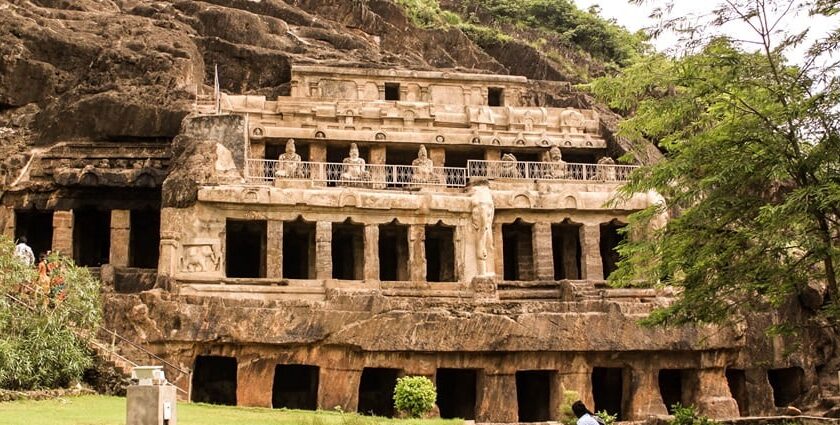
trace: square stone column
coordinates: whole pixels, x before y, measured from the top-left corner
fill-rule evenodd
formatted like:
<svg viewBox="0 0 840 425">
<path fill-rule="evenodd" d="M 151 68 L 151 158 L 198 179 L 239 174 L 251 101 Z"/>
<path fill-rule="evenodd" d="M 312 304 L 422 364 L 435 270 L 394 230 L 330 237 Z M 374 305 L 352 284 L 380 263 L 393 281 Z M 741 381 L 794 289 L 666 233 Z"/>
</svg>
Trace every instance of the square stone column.
<svg viewBox="0 0 840 425">
<path fill-rule="evenodd" d="M 580 355 L 575 357 L 565 370 L 558 373 L 560 381 L 564 391 L 572 391 L 577 392 L 579 398 L 589 409 L 594 411 L 594 400 L 592 388 L 592 380 L 591 378 L 592 368 L 587 362 L 584 356 Z"/>
<path fill-rule="evenodd" d="M 73 257 L 73 214 L 72 210 L 62 211 L 56 210 L 53 214 L 53 231 L 52 250 L 57 251 L 68 257 Z"/>
<path fill-rule="evenodd" d="M 368 280 L 375 281 L 379 280 L 380 265 L 379 258 L 379 226 L 376 224 L 366 224 L 364 230 L 364 280 Z"/>
<path fill-rule="evenodd" d="M 315 238 L 316 250 L 315 260 L 316 268 L 316 279 L 332 279 L 332 257 L 331 253 L 332 231 L 332 222 L 317 221 L 316 225 L 316 234 Z"/>
<path fill-rule="evenodd" d="M 14 239 L 15 227 L 15 213 L 13 209 L 5 207 L 0 207 L 0 229 L 1 233 L 10 239 Z"/>
<path fill-rule="evenodd" d="M 505 423 L 511 423 L 518 422 L 518 406 L 516 390 L 516 380 L 514 374 L 494 375 L 479 373 L 476 407 L 476 422 Z"/>
<path fill-rule="evenodd" d="M 428 156 L 433 162 L 434 166 L 445 166 L 445 148 L 441 147 L 433 147 L 428 149 Z"/>
<path fill-rule="evenodd" d="M 266 252 L 266 277 L 278 279 L 283 276 L 282 268 L 283 264 L 283 222 L 276 220 L 267 220 L 267 235 L 266 239 L 267 243 Z"/>
<path fill-rule="evenodd" d="M 324 163 L 327 159 L 327 154 L 326 143 L 322 141 L 318 142 L 312 142 L 309 146 L 309 162 Z M 324 181 L 326 177 L 325 174 L 326 170 L 316 166 L 312 171 L 311 179 L 315 180 L 314 185 L 322 186 L 326 184 Z"/>
<path fill-rule="evenodd" d="M 386 147 L 383 145 L 372 145 L 369 150 L 370 154 L 370 159 L 369 164 L 386 164 Z"/>
<path fill-rule="evenodd" d="M 537 280 L 553 280 L 554 278 L 552 235 L 551 223 L 538 222 L 533 225 L 533 231 L 532 235 L 533 243 L 533 253 L 534 267 Z"/>
<path fill-rule="evenodd" d="M 651 416 L 668 414 L 667 409 L 661 396 L 658 377 L 658 369 L 639 369 L 633 368 L 631 372 L 631 382 L 629 386 L 629 399 L 626 410 L 626 416 L 622 420 L 643 420 Z"/>
<path fill-rule="evenodd" d="M 501 150 L 497 148 L 489 148 L 484 151 L 484 160 L 489 161 L 500 161 L 501 159 Z"/>
<path fill-rule="evenodd" d="M 582 264 L 582 278 L 588 280 L 604 280 L 603 267 L 600 251 L 600 225 L 596 224 L 586 224 L 581 227 L 581 236 Z"/>
<path fill-rule="evenodd" d="M 684 384 L 684 397 L 697 408 L 697 412 L 712 419 L 732 418 L 740 416 L 737 403 L 731 394 L 725 374 L 725 368 L 719 367 L 704 369 L 699 369 L 686 374 L 688 379 Z M 685 391 L 689 387 L 692 391 Z"/>
<path fill-rule="evenodd" d="M 272 407 L 272 392 L 275 364 L 274 362 L 245 357 L 238 359 L 237 374 L 237 405 L 241 406 L 258 407 Z"/>
<path fill-rule="evenodd" d="M 500 280 L 504 280 L 504 263 L 503 246 L 502 223 L 494 223 L 492 228 L 493 232 L 494 245 L 493 262 L 496 276 Z"/>
<path fill-rule="evenodd" d="M 360 370 L 352 370 L 334 369 L 326 367 L 321 367 L 319 373 L 318 406 L 319 410 L 332 411 L 337 406 L 341 407 L 343 411 L 350 412 L 356 411 L 358 407 L 358 392 L 362 371 Z"/>
<path fill-rule="evenodd" d="M 129 265 L 130 233 L 130 210 L 112 210 L 110 224 L 110 244 L 109 263 L 114 267 L 126 267 Z"/>
<path fill-rule="evenodd" d="M 410 280 L 416 282 L 426 281 L 426 264 L 425 241 L 425 225 L 411 225 L 409 228 L 409 272 Z"/>
</svg>

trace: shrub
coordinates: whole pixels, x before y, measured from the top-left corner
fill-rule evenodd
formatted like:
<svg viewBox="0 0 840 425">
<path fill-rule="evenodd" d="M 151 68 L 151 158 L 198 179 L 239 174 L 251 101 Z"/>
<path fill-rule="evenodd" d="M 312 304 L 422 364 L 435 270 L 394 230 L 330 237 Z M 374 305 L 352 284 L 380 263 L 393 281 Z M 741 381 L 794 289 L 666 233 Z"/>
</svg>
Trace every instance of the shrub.
<svg viewBox="0 0 840 425">
<path fill-rule="evenodd" d="M 580 399 L 579 393 L 577 391 L 567 390 L 563 392 L 563 402 L 560 409 L 558 421 L 563 424 L 568 425 L 575 425 L 577 421 L 577 418 L 572 411 L 571 406 L 574 402 Z"/>
<path fill-rule="evenodd" d="M 600 411 L 596 412 L 595 417 L 596 416 L 602 420 L 605 425 L 612 425 L 616 422 L 617 418 L 617 415 L 612 415 L 607 412 L 602 410 L 603 411 Z"/>
<path fill-rule="evenodd" d="M 417 418 L 431 411 L 434 407 L 436 399 L 436 390 L 434 385 L 428 378 L 421 376 L 409 376 L 398 379 L 394 392 L 394 406 L 397 410 L 406 414 L 410 417 Z"/>
<path fill-rule="evenodd" d="M 87 338 L 97 330 L 101 315 L 98 280 L 94 279 L 87 269 L 77 267 L 68 259 L 53 253 L 47 260 L 53 267 L 39 284 L 37 271 L 20 263 L 14 256 L 14 243 L 7 238 L 0 236 L 0 388 L 22 390 L 64 386 L 80 378 L 85 369 L 92 365 L 92 358 L 87 345 Z"/>
<path fill-rule="evenodd" d="M 698 415 L 692 406 L 684 406 L 677 402 L 673 407 L 673 412 L 674 418 L 670 423 L 670 425 L 714 425 L 718 423 L 702 415 Z"/>
</svg>

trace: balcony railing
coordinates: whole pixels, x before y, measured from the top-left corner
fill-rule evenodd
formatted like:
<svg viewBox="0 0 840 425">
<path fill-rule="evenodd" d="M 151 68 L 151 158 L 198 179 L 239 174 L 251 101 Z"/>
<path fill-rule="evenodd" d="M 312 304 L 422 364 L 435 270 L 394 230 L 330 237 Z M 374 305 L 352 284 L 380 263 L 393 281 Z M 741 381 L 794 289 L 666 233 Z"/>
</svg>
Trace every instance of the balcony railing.
<svg viewBox="0 0 840 425">
<path fill-rule="evenodd" d="M 464 187 L 473 178 L 529 181 L 534 180 L 558 180 L 608 182 L 619 182 L 628 181 L 631 171 L 639 167 L 629 165 L 565 163 L 514 161 L 491 161 L 469 160 L 466 168 L 458 167 L 424 167 L 400 165 L 374 164 L 354 164 L 315 162 L 301 162 L 270 160 L 248 159 L 246 170 L 246 178 L 249 183 L 270 185 L 276 180 L 293 180 L 317 182 L 329 186 L 363 187 L 376 189 L 434 187 Z"/>
</svg>

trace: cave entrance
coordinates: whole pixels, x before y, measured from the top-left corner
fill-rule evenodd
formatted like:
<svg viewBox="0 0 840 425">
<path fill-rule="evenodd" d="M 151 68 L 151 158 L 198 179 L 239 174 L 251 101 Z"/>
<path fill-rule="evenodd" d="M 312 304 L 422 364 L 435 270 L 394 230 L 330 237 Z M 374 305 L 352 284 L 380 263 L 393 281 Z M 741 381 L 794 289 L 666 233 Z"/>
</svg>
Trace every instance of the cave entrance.
<svg viewBox="0 0 840 425">
<path fill-rule="evenodd" d="M 73 247 L 74 259 L 79 266 L 96 267 L 109 263 L 110 247 L 110 228 L 111 214 L 109 210 L 79 209 L 73 211 Z"/>
<path fill-rule="evenodd" d="M 362 374 L 359 387 L 359 393 L 358 412 L 362 414 L 386 417 L 393 417 L 394 413 L 393 400 L 394 389 L 400 372 L 400 369 L 382 368 L 364 368 Z"/>
<path fill-rule="evenodd" d="M 315 240 L 316 226 L 314 222 L 306 222 L 301 217 L 294 221 L 284 221 L 283 226 L 282 259 L 282 277 L 289 279 L 314 279 L 316 274 L 315 267 Z"/>
<path fill-rule="evenodd" d="M 276 365 L 272 390 L 272 407 L 277 408 L 299 409 L 304 410 L 316 410 L 319 381 L 319 366 L 290 364 L 288 365 Z"/>
<path fill-rule="evenodd" d="M 550 371 L 537 370 L 535 371 L 517 371 L 515 376 L 518 407 L 518 418 L 519 422 L 541 422 L 550 420 L 551 412 L 550 406 L 551 394 L 551 379 L 554 372 Z"/>
<path fill-rule="evenodd" d="M 456 282 L 455 264 L 454 227 L 437 224 L 435 225 L 427 225 L 425 229 L 425 250 L 427 262 L 426 263 L 426 280 L 429 282 Z"/>
<path fill-rule="evenodd" d="M 558 224 L 551 224 L 554 273 L 554 279 L 559 280 L 564 279 L 577 280 L 581 279 L 581 250 L 580 239 L 581 225 L 573 223 L 568 219 Z"/>
<path fill-rule="evenodd" d="M 378 250 L 380 263 L 379 278 L 380 281 L 406 281 L 410 280 L 409 273 L 409 255 L 408 232 L 408 226 L 399 224 L 395 221 L 393 222 L 379 225 L 379 243 Z"/>
<path fill-rule="evenodd" d="M 192 401 L 206 403 L 226 405 L 236 405 L 237 379 L 237 361 L 235 357 L 213 356 L 197 356 L 193 370 L 192 387 Z"/>
<path fill-rule="evenodd" d="M 34 254 L 36 263 L 39 261 L 41 256 L 51 249 L 53 234 L 53 211 L 31 210 L 15 210 L 15 226 L 14 233 L 15 241 L 19 241 L 21 237 L 25 237 Z"/>
<path fill-rule="evenodd" d="M 533 243 L 533 225 L 525 223 L 518 219 L 513 223 L 502 225 L 503 263 L 503 270 L 504 280 L 513 281 L 521 281 L 534 280 Z"/>
<path fill-rule="evenodd" d="M 622 413 L 624 386 L 623 368 L 607 368 L 597 367 L 593 369 L 591 378 L 595 412 L 602 411 L 607 411 L 609 414 L 617 416 L 617 420 L 622 420 Z"/>
<path fill-rule="evenodd" d="M 158 265 L 160 236 L 160 210 L 146 209 L 142 210 L 130 210 L 129 267 L 156 269 Z"/>
<path fill-rule="evenodd" d="M 363 280 L 364 256 L 364 226 L 360 224 L 354 224 L 348 220 L 342 223 L 333 223 L 332 228 L 332 276 L 335 279 L 350 280 Z"/>
<path fill-rule="evenodd" d="M 740 416 L 748 416 L 749 409 L 746 382 L 746 374 L 744 369 L 735 369 L 727 368 L 725 374 L 731 395 L 736 401 Z"/>
<path fill-rule="evenodd" d="M 658 373 L 658 384 L 661 396 L 669 414 L 674 414 L 674 405 L 678 403 L 685 404 L 683 400 L 683 370 L 679 369 L 661 369 Z"/>
<path fill-rule="evenodd" d="M 624 235 L 619 233 L 619 230 L 626 226 L 616 220 L 611 221 L 600 225 L 600 251 L 602 262 L 604 279 L 606 279 L 616 270 L 620 257 L 616 249 L 620 242 L 624 240 Z"/>
<path fill-rule="evenodd" d="M 227 219 L 226 224 L 226 276 L 233 278 L 264 278 L 266 271 L 266 244 L 267 222 L 263 220 L 241 220 Z"/>
<path fill-rule="evenodd" d="M 459 418 L 467 420 L 471 420 L 475 419 L 475 414 L 477 387 L 477 371 L 473 369 L 453 369 L 441 368 L 436 371 L 437 404 L 439 408 L 441 418 L 447 419 L 452 418 Z"/>
<path fill-rule="evenodd" d="M 798 367 L 792 367 L 788 368 L 772 369 L 767 372 L 769 382 L 773 390 L 774 405 L 777 407 L 784 407 L 788 406 L 799 398 L 803 391 L 803 385 L 804 371 Z"/>
</svg>

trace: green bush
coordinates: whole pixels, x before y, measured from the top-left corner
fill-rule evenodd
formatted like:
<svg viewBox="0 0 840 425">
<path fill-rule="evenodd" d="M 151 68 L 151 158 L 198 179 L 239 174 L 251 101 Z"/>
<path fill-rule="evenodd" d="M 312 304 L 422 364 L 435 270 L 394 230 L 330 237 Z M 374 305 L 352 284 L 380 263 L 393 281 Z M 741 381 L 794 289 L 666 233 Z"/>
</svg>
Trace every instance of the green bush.
<svg viewBox="0 0 840 425">
<path fill-rule="evenodd" d="M 394 392 L 394 407 L 399 411 L 404 413 L 413 418 L 418 418 L 431 411 L 434 407 L 436 399 L 436 390 L 434 385 L 428 378 L 421 376 L 406 376 L 398 379 Z"/>
<path fill-rule="evenodd" d="M 605 425 L 612 425 L 616 422 L 617 418 L 617 415 L 612 415 L 610 414 L 606 411 L 603 410 L 601 411 L 596 412 L 595 416 L 596 416 L 602 420 Z"/>
<path fill-rule="evenodd" d="M 53 265 L 49 273 L 39 282 L 37 270 L 22 264 L 14 256 L 14 242 L 0 235 L 0 388 L 22 390 L 64 386 L 80 378 L 84 370 L 92 365 L 92 358 L 87 345 L 87 338 L 97 329 L 101 316 L 99 290 L 100 286 L 86 268 L 76 267 L 71 260 L 56 254 L 49 255 L 48 262 Z"/>
<path fill-rule="evenodd" d="M 684 406 L 677 402 L 673 407 L 673 412 L 674 418 L 670 423 L 670 425 L 714 425 L 718 423 L 704 416 L 697 414 L 692 406 Z"/>
</svg>

